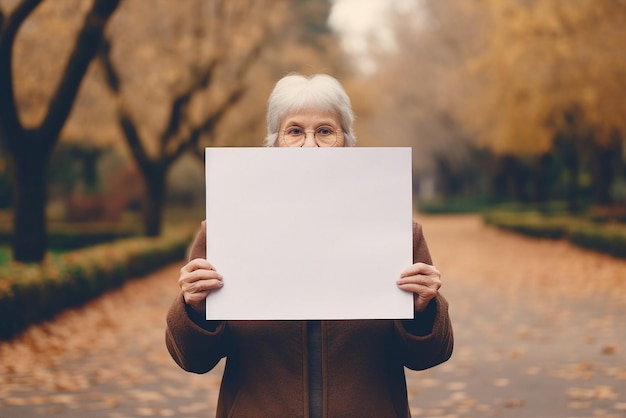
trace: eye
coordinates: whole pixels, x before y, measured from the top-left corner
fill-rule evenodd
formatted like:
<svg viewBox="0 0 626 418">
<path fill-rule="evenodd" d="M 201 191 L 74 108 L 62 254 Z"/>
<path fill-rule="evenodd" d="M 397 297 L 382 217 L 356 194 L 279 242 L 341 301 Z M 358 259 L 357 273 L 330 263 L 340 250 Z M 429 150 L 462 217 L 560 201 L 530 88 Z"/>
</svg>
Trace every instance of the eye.
<svg viewBox="0 0 626 418">
<path fill-rule="evenodd" d="M 322 126 L 324 127 L 321 127 L 317 128 L 316 133 L 317 135 L 324 136 L 328 136 L 334 134 L 334 130 L 330 127 Z"/>
<path fill-rule="evenodd" d="M 304 134 L 304 130 L 302 128 L 298 127 L 290 127 L 285 130 L 285 135 L 294 136 L 300 136 Z"/>
</svg>

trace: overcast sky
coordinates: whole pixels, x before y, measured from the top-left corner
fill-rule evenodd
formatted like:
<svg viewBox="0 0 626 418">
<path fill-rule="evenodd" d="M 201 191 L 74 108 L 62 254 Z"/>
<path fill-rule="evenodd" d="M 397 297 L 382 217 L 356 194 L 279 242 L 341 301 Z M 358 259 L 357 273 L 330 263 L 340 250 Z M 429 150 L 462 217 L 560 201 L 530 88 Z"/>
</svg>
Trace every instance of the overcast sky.
<svg viewBox="0 0 626 418">
<path fill-rule="evenodd" d="M 344 48 L 350 53 L 354 55 L 363 71 L 370 72 L 375 69 L 374 63 L 368 57 L 368 45 L 373 41 L 386 48 L 393 48 L 394 44 L 393 32 L 390 28 L 394 11 L 404 14 L 415 10 L 418 6 L 420 0 L 333 0 L 333 5 L 329 20 L 330 25 L 341 37 Z"/>
</svg>

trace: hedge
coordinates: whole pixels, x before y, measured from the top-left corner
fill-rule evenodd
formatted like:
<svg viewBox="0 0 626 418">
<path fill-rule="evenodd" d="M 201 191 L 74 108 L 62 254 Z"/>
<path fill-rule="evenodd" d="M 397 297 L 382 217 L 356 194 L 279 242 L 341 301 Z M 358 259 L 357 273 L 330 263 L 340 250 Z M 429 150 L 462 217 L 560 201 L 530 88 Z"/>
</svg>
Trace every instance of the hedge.
<svg viewBox="0 0 626 418">
<path fill-rule="evenodd" d="M 481 212 L 484 208 L 494 204 L 494 202 L 484 198 L 453 198 L 445 200 L 427 200 L 415 198 L 415 208 L 419 213 L 426 214 L 459 214 L 476 213 Z"/>
<path fill-rule="evenodd" d="M 569 232 L 569 237 L 570 241 L 579 246 L 603 252 L 619 258 L 626 258 L 626 225 L 616 226 L 605 225 L 600 228 L 596 226 L 585 226 L 573 227 Z"/>
<path fill-rule="evenodd" d="M 600 223 L 580 218 L 565 216 L 547 216 L 537 212 L 490 211 L 483 214 L 483 219 L 486 224 L 513 231 L 535 237 L 555 239 L 566 239 L 578 246 L 622 258 L 626 258 L 626 224 Z"/>
<path fill-rule="evenodd" d="M 111 242 L 123 238 L 128 238 L 141 235 L 141 230 L 135 225 L 108 225 L 100 223 L 86 223 L 77 225 L 70 223 L 52 223 L 48 225 L 47 242 L 47 247 L 56 250 L 71 250 Z M 12 240 L 12 226 L 5 223 L 0 225 L 0 244 L 10 245 Z"/>
<path fill-rule="evenodd" d="M 105 291 L 119 286 L 128 279 L 141 276 L 167 264 L 184 258 L 186 249 L 190 242 L 193 232 L 191 228 L 186 227 L 167 231 L 160 237 L 151 238 L 143 237 L 124 239 L 112 243 L 98 245 L 56 255 L 49 253 L 42 264 L 29 264 L 13 263 L 0 267 L 0 340 L 11 338 L 23 330 L 29 325 L 52 317 L 66 308 L 77 306 L 101 294 Z"/>
<path fill-rule="evenodd" d="M 482 217 L 486 224 L 493 225 L 505 229 L 517 232 L 530 236 L 541 238 L 559 239 L 566 237 L 568 230 L 568 225 L 569 219 L 562 217 L 547 217 L 535 212 L 510 212 L 499 211 L 495 212 L 485 212 Z"/>
</svg>

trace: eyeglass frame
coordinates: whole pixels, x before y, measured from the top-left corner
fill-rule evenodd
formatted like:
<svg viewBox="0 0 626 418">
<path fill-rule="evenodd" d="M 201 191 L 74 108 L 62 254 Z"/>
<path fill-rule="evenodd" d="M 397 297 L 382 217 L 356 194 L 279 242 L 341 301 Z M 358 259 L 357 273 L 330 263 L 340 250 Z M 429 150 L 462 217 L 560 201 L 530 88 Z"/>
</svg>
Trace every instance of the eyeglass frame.
<svg viewBox="0 0 626 418">
<path fill-rule="evenodd" d="M 337 144 L 340 134 L 343 135 L 344 133 L 342 129 L 336 129 L 331 126 L 323 125 L 318 127 L 314 130 L 308 130 L 302 129 L 301 138 L 302 143 L 291 145 L 285 139 L 287 131 L 291 129 L 297 128 L 297 126 L 289 127 L 278 132 L 279 138 L 282 138 L 282 142 L 288 147 L 293 146 L 297 146 L 302 147 L 306 142 L 308 134 L 312 133 L 316 144 L 319 147 L 333 147 Z M 331 131 L 335 134 L 334 142 L 329 145 L 319 141 L 317 135 L 320 129 L 327 129 Z"/>
</svg>

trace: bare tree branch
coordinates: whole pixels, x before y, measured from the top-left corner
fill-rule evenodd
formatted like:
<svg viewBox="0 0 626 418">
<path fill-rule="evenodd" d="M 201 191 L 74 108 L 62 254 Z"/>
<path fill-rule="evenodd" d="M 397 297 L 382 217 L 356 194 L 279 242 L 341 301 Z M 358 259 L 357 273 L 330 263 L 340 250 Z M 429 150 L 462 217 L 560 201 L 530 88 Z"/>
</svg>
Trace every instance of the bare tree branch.
<svg viewBox="0 0 626 418">
<path fill-rule="evenodd" d="M 97 56 L 101 63 L 105 74 L 105 80 L 108 86 L 114 93 L 119 94 L 121 90 L 121 81 L 116 69 L 112 63 L 110 51 L 111 51 L 111 44 L 107 37 L 103 37 L 100 47 L 98 51 Z"/>
<path fill-rule="evenodd" d="M 39 127 L 27 130 L 21 125 L 13 87 L 12 56 L 14 41 L 19 28 L 32 11 L 40 4 L 41 0 L 23 0 L 5 22 L 3 18 L 0 36 L 0 114 L 0 136 L 6 144 L 9 152 L 13 170 L 14 200 L 13 241 L 12 246 L 14 259 L 18 261 L 37 262 L 43 259 L 46 248 L 45 208 L 46 200 L 46 173 L 47 164 L 60 132 L 68 117 L 79 87 L 88 67 L 98 48 L 106 23 L 121 0 L 94 0 L 92 8 L 85 17 L 82 29 L 78 33 L 73 51 L 70 55 L 61 78 L 49 104 L 48 111 Z"/>
<path fill-rule="evenodd" d="M 12 58 L 13 47 L 16 35 L 23 22 L 35 9 L 41 2 L 41 0 L 23 0 L 16 8 L 11 15 L 6 18 L 2 15 L 2 21 L 0 27 L 0 91 L 3 91 L 0 95 L 0 127 L 5 133 L 0 136 L 4 137 L 7 147 L 14 149 L 19 145 L 19 141 L 15 140 L 18 135 L 14 134 L 23 130 L 18 114 L 13 87 Z"/>
<path fill-rule="evenodd" d="M 168 142 L 179 130 L 184 118 L 183 115 L 190 100 L 197 91 L 206 88 L 210 83 L 214 72 L 219 62 L 219 59 L 214 59 L 202 72 L 202 74 L 188 87 L 186 91 L 176 97 L 172 104 L 168 123 L 160 137 L 160 140 L 162 151 L 166 149 Z"/>
<path fill-rule="evenodd" d="M 186 141 L 180 142 L 173 152 L 169 154 L 166 151 L 168 147 L 168 142 L 172 140 L 178 132 L 185 118 L 186 106 L 196 92 L 205 88 L 210 85 L 214 70 L 221 61 L 218 57 L 212 61 L 199 78 L 189 86 L 187 90 L 176 98 L 173 103 L 168 124 L 160 139 L 161 147 L 164 163 L 168 166 L 189 149 L 197 145 L 200 137 L 205 133 L 213 130 L 218 121 L 239 101 L 247 88 L 241 85 L 241 81 L 261 52 L 269 31 L 265 31 L 263 36 L 257 41 L 240 63 L 235 72 L 235 78 L 238 82 L 238 87 L 231 91 L 228 97 L 222 104 L 218 106 L 216 111 L 210 115 L 198 126 L 193 128 Z M 221 2 L 218 6 L 222 8 Z"/>
<path fill-rule="evenodd" d="M 173 154 L 179 156 L 192 147 L 198 151 L 200 159 L 205 155 L 197 148 L 200 137 L 209 132 L 213 131 L 219 120 L 223 118 L 226 113 L 237 104 L 247 89 L 247 87 L 242 80 L 261 53 L 270 32 L 266 30 L 263 37 L 252 47 L 244 59 L 243 59 L 235 72 L 235 78 L 238 82 L 238 87 L 232 90 L 226 100 L 219 106 L 215 112 L 207 117 L 203 123 L 193 129 L 189 136 L 189 142 L 185 144 L 181 144 Z"/>
<path fill-rule="evenodd" d="M 5 20 L 5 16 L 3 10 L 0 9 L 0 34 L 1 36 Z"/>
<path fill-rule="evenodd" d="M 140 136 L 133 120 L 128 112 L 122 106 L 118 106 L 118 122 L 125 136 L 130 149 L 136 161 L 142 168 L 147 167 L 151 164 L 151 162 L 142 144 Z"/>
<path fill-rule="evenodd" d="M 168 119 L 158 138 L 141 138 L 138 128 L 129 111 L 124 106 L 121 77 L 111 57 L 111 47 L 108 42 L 103 42 L 98 55 L 106 74 L 107 85 L 117 98 L 118 122 L 133 156 L 144 178 L 146 186 L 145 226 L 147 235 L 159 235 L 165 187 L 165 180 L 170 167 L 185 151 L 197 146 L 202 136 L 213 131 L 217 123 L 241 98 L 246 90 L 243 80 L 252 63 L 260 54 L 267 32 L 254 40 L 254 44 L 243 54 L 233 58 L 238 64 L 231 64 L 229 74 L 224 76 L 223 84 L 229 88 L 221 102 L 212 107 L 211 113 L 205 116 L 203 121 L 194 127 L 192 122 L 190 105 L 197 94 L 204 94 L 216 83 L 215 78 L 224 64 L 226 57 L 228 35 L 222 30 L 225 22 L 217 20 L 215 53 L 207 64 L 202 64 L 203 60 L 196 54 L 196 67 L 200 70 L 194 73 L 187 87 L 171 100 Z M 217 19 L 228 13 L 222 9 L 232 5 L 220 0 L 210 4 L 216 8 L 218 16 L 212 18 Z M 158 139 L 159 151 L 153 156 L 148 153 L 147 140 Z M 204 25 L 196 29 L 196 36 L 203 38 Z"/>
<path fill-rule="evenodd" d="M 103 38 L 98 54 L 99 60 L 105 72 L 106 84 L 117 97 L 117 104 L 118 122 L 133 156 L 138 165 L 142 168 L 142 171 L 153 164 L 144 147 L 136 125 L 129 111 L 122 100 L 121 79 L 116 67 L 111 58 L 111 45 L 109 39 Z"/>
<path fill-rule="evenodd" d="M 166 156 L 167 164 L 171 164 L 173 162 L 189 149 L 196 147 L 202 135 L 207 132 L 211 132 L 219 121 L 241 98 L 245 92 L 246 86 L 240 85 L 239 87 L 231 92 L 228 97 L 221 105 L 217 107 L 217 110 L 206 118 L 203 123 L 193 129 L 189 135 L 188 140 L 180 143 L 176 149 L 170 154 Z"/>
<path fill-rule="evenodd" d="M 46 132 L 46 138 L 50 138 L 48 142 L 48 147 L 53 147 L 58 138 L 58 134 L 63 126 L 70 112 L 83 77 L 91 61 L 100 47 L 103 36 L 104 26 L 119 4 L 120 0 L 95 0 L 91 9 L 86 16 L 82 27 L 59 84 L 51 102 L 46 116 L 39 130 Z"/>
</svg>

